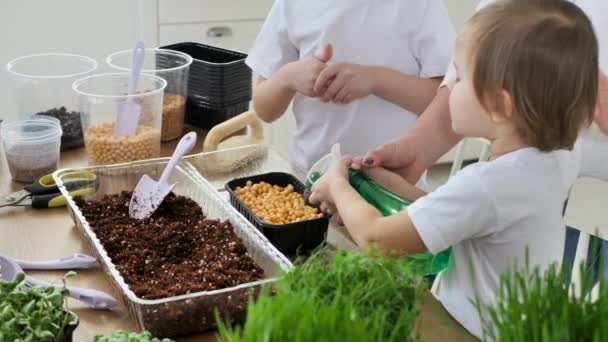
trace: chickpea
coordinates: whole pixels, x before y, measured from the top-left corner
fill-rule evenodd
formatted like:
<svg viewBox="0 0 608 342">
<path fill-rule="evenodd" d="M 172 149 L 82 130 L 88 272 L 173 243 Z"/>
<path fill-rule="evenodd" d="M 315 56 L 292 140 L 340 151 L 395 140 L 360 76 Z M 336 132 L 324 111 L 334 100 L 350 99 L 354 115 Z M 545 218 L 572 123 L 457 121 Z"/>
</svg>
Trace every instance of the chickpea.
<svg viewBox="0 0 608 342">
<path fill-rule="evenodd" d="M 152 127 L 142 126 L 138 127 L 135 135 L 126 137 L 116 137 L 114 134 L 114 123 L 103 123 L 101 124 L 89 127 L 85 133 L 85 142 L 86 150 L 90 163 L 94 165 L 105 164 L 110 164 L 145 159 L 155 158 L 160 156 L 160 130 Z"/>
<path fill-rule="evenodd" d="M 248 207 L 252 210 L 259 219 L 270 224 L 279 225 L 283 225 L 291 223 L 322 218 L 323 214 L 316 208 L 306 205 L 303 196 L 297 192 L 292 184 L 283 187 L 276 185 L 272 185 L 266 182 L 253 183 L 252 181 L 247 181 L 243 187 L 237 187 L 234 192 L 244 203 Z"/>
</svg>

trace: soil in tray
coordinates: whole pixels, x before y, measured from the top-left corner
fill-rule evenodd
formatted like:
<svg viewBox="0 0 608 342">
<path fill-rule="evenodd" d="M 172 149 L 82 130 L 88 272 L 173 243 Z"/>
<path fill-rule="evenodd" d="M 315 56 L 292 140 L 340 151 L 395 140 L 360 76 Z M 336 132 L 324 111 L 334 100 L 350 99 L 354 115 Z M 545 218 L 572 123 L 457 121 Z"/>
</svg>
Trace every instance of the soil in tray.
<svg viewBox="0 0 608 342">
<path fill-rule="evenodd" d="M 184 294 L 226 288 L 262 279 L 264 275 L 263 270 L 255 264 L 239 237 L 235 234 L 230 221 L 222 222 L 205 218 L 201 208 L 196 202 L 185 197 L 172 194 L 166 197 L 153 216 L 148 219 L 141 221 L 129 218 L 128 210 L 131 192 L 124 192 L 114 195 L 107 195 L 97 201 L 86 201 L 77 197 L 76 202 L 124 279 L 137 296 L 144 299 L 158 299 Z"/>
</svg>

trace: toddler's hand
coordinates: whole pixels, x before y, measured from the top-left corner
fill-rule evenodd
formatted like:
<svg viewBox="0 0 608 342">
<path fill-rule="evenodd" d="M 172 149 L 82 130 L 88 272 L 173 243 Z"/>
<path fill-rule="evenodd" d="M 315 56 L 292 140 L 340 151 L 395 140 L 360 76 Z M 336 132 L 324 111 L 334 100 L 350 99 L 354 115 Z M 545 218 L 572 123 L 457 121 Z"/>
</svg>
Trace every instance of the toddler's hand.
<svg viewBox="0 0 608 342">
<path fill-rule="evenodd" d="M 305 96 L 314 97 L 320 96 L 314 90 L 314 84 L 320 74 L 326 67 L 327 63 L 333 56 L 333 47 L 328 43 L 320 55 L 316 56 L 310 56 L 306 57 L 301 60 L 287 64 L 283 74 L 284 79 L 289 88 Z"/>
<path fill-rule="evenodd" d="M 321 72 L 314 85 L 314 91 L 320 94 L 324 102 L 332 101 L 338 103 L 347 104 L 355 100 L 371 94 L 374 80 L 373 72 L 369 66 L 344 62 L 340 63 L 330 64 Z"/>
<path fill-rule="evenodd" d="M 334 184 L 345 181 L 348 182 L 348 174 L 349 166 L 351 162 L 351 157 L 345 156 L 339 160 L 319 179 L 312 186 L 312 192 L 308 200 L 313 204 L 320 204 L 322 211 L 332 214 L 337 212 L 334 199 L 333 198 L 331 186 Z"/>
</svg>

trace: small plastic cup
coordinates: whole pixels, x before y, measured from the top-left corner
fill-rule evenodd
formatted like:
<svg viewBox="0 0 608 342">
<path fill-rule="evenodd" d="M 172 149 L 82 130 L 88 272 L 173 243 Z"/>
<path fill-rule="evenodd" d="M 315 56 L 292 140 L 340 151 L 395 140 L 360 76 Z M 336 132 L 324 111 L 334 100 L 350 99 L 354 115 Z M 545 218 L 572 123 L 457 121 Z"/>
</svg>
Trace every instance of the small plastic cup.
<svg viewBox="0 0 608 342">
<path fill-rule="evenodd" d="M 184 128 L 186 109 L 189 68 L 193 61 L 192 57 L 184 53 L 172 50 L 158 49 L 146 49 L 142 73 L 154 75 L 162 78 L 167 81 L 167 87 L 164 96 L 162 122 L 162 141 L 167 141 L 174 140 L 182 136 Z M 106 62 L 110 67 L 123 72 L 130 72 L 132 60 L 132 50 L 125 50 L 111 54 L 106 58 Z"/>
<path fill-rule="evenodd" d="M 167 84 L 165 80 L 156 76 L 144 74 L 140 75 L 135 95 L 132 95 L 132 100 L 140 104 L 141 112 L 136 132 L 132 135 L 119 137 L 114 134 L 114 130 L 117 119 L 119 104 L 127 100 L 129 73 L 112 73 L 89 76 L 74 82 L 73 87 L 79 98 L 79 110 L 81 114 L 86 152 L 90 165 L 104 165 L 128 162 L 139 160 L 156 158 L 160 157 L 161 131 L 163 100 L 164 90 Z"/>
<path fill-rule="evenodd" d="M 64 134 L 62 138 L 62 150 L 81 147 L 83 143 L 80 115 L 77 111 L 78 101 L 76 94 L 72 91 L 72 85 L 75 80 L 91 74 L 95 71 L 98 65 L 96 61 L 88 57 L 79 55 L 59 53 L 47 53 L 30 55 L 17 58 L 7 63 L 6 68 L 12 80 L 18 118 L 22 120 L 28 119 L 33 115 L 46 115 L 60 119 Z"/>
<path fill-rule="evenodd" d="M 52 120 L 52 118 L 42 118 L 16 121 L 2 124 L 0 135 L 2 140 L 6 160 L 13 180 L 20 182 L 33 182 L 45 175 L 52 173 L 57 169 L 60 153 L 60 149 L 62 130 L 58 120 Z"/>
</svg>

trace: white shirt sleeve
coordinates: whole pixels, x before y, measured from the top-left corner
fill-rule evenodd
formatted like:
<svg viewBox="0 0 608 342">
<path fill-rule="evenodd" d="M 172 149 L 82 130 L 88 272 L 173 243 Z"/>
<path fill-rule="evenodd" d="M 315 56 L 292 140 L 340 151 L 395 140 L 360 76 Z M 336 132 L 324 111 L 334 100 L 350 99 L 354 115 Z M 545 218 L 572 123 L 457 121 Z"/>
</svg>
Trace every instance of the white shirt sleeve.
<svg viewBox="0 0 608 342">
<path fill-rule="evenodd" d="M 455 40 L 455 32 L 443 0 L 426 0 L 426 9 L 421 22 L 416 40 L 415 56 L 420 66 L 420 77 L 424 77 L 428 78 L 433 77 L 443 76 L 452 54 Z"/>
<path fill-rule="evenodd" d="M 453 63 L 453 56 L 450 62 L 447 69 L 444 74 L 445 76 L 440 86 L 441 87 L 446 86 L 451 82 L 455 81 L 457 77 L 456 71 L 454 66 Z M 475 11 L 477 12 L 478 11 L 482 8 L 496 1 L 497 0 L 480 0 L 477 6 Z"/>
<path fill-rule="evenodd" d="M 604 181 L 608 181 L 608 136 L 604 135 L 598 129 L 594 132 L 588 131 L 581 134 L 577 142 L 581 160 L 580 165 L 580 171 L 579 176 L 584 177 L 584 176 L 599 179 Z"/>
<path fill-rule="evenodd" d="M 289 1 L 285 0 L 276 0 L 257 38 L 255 43 L 246 60 L 246 64 L 251 68 L 254 73 L 265 78 L 269 78 L 284 65 L 298 60 L 299 54 L 297 47 L 292 43 L 289 37 L 288 26 L 289 21 L 287 17 Z"/>
<path fill-rule="evenodd" d="M 480 179 L 477 165 L 472 165 L 462 170 L 454 176 L 443 186 L 412 204 L 407 208 L 408 214 L 421 238 L 430 252 L 434 254 L 463 241 L 488 235 L 497 230 L 498 222 L 494 198 L 490 194 Z"/>
</svg>

